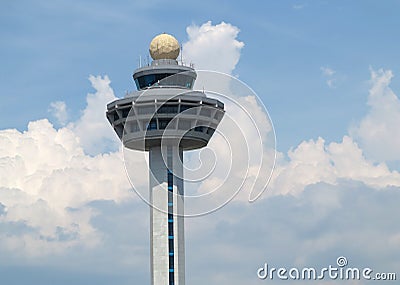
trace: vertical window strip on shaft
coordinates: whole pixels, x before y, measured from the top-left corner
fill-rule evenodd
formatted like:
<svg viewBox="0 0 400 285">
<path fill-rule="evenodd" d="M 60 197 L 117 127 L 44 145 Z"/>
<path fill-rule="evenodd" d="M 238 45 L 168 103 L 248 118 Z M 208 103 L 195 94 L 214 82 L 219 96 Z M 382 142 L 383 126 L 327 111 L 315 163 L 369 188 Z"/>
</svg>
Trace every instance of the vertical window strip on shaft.
<svg viewBox="0 0 400 285">
<path fill-rule="evenodd" d="M 173 174 L 171 170 L 172 168 L 172 151 L 171 147 L 167 147 L 167 176 L 168 198 L 168 241 L 169 263 L 169 285 L 174 285 L 174 233 L 173 228 L 174 230 L 173 215 Z"/>
</svg>

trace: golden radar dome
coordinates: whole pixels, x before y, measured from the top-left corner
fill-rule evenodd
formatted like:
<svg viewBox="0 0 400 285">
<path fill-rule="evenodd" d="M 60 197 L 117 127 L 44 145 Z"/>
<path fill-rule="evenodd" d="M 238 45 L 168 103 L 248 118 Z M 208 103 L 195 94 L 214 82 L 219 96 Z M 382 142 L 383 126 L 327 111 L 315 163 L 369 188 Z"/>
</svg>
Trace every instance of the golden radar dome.
<svg viewBox="0 0 400 285">
<path fill-rule="evenodd" d="M 179 43 L 176 38 L 171 35 L 164 33 L 158 35 L 154 37 L 150 44 L 149 50 L 150 54 L 153 59 L 153 60 L 164 59 L 169 59 L 176 60 L 178 56 L 180 51 L 180 47 Z"/>
</svg>

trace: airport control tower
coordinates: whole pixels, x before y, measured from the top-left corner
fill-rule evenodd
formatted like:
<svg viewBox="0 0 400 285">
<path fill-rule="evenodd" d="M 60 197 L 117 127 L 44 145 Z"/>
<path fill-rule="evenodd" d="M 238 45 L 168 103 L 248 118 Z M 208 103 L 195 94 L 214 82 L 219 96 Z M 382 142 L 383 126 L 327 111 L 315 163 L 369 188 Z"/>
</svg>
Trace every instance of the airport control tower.
<svg viewBox="0 0 400 285">
<path fill-rule="evenodd" d="M 108 104 L 106 116 L 125 147 L 130 149 L 149 152 L 149 197 L 151 206 L 150 211 L 151 285 L 185 285 L 184 217 L 184 196 L 183 155 L 184 151 L 199 149 L 206 146 L 224 115 L 224 104 L 217 100 L 206 96 L 204 92 L 192 90 L 197 76 L 195 70 L 191 67 L 178 63 L 177 59 L 180 52 L 180 46 L 178 42 L 173 36 L 166 34 L 160 34 L 151 41 L 149 51 L 153 61 L 145 66 L 137 69 L 132 76 L 138 90 Z"/>
</svg>

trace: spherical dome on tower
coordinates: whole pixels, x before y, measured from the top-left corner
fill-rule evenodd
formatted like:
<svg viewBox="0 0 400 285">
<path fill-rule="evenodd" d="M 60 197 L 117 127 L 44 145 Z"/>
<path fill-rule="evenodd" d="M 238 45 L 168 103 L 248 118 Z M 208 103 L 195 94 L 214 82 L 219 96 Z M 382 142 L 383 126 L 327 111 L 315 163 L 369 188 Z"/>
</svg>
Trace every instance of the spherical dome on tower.
<svg viewBox="0 0 400 285">
<path fill-rule="evenodd" d="M 168 34 L 164 33 L 158 35 L 154 37 L 150 44 L 149 50 L 150 54 L 153 59 L 153 60 L 164 59 L 171 59 L 176 60 L 179 54 L 180 50 L 180 48 L 179 43 L 176 38 Z"/>
</svg>

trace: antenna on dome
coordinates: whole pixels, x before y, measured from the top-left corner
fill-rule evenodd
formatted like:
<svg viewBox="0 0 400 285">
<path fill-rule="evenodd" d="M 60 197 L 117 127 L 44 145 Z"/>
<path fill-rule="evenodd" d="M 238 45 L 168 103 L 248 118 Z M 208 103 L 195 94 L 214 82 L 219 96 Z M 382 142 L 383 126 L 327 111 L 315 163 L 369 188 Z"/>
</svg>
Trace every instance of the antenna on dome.
<svg viewBox="0 0 400 285">
<path fill-rule="evenodd" d="M 183 52 L 182 43 L 180 46 L 181 63 L 182 66 L 183 64 Z"/>
</svg>

